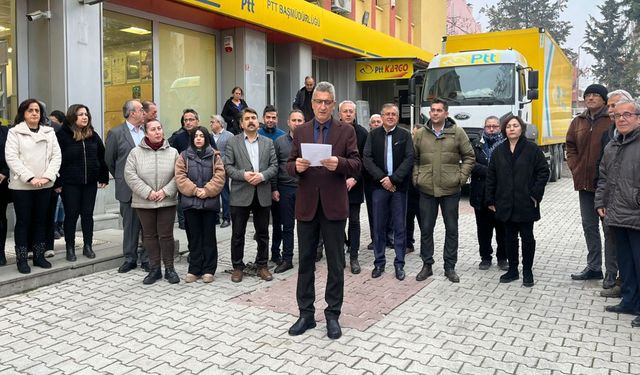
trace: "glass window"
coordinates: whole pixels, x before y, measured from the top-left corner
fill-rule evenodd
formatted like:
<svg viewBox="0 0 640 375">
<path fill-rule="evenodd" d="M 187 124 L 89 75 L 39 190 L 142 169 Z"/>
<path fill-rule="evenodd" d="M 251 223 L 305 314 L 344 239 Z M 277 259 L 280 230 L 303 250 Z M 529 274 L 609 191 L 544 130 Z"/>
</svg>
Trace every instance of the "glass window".
<svg viewBox="0 0 640 375">
<path fill-rule="evenodd" d="M 153 82 L 152 21 L 104 10 L 103 21 L 103 78 L 105 105 L 104 122 L 104 136 L 110 130 L 123 122 L 122 107 L 125 102 L 130 99 L 153 100 Z"/>
<path fill-rule="evenodd" d="M 216 46 L 215 36 L 165 24 L 159 24 L 159 79 L 160 89 L 159 94 L 160 120 L 164 126 L 166 137 L 169 137 L 172 132 L 180 128 L 180 118 L 184 109 L 191 108 L 198 112 L 201 126 L 208 126 L 208 117 L 216 112 L 215 50 Z"/>
<path fill-rule="evenodd" d="M 15 58 L 16 54 L 15 47 L 15 0 L 0 0 L 0 125 L 7 125 L 13 121 L 17 111 L 16 79 Z"/>
</svg>

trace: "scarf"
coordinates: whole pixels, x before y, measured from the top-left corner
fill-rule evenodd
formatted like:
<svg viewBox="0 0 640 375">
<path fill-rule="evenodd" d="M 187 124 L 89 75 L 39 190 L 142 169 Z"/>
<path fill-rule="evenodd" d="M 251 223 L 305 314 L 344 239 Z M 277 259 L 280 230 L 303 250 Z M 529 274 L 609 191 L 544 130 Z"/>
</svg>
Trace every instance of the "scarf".
<svg viewBox="0 0 640 375">
<path fill-rule="evenodd" d="M 493 152 L 505 139 L 502 133 L 492 134 L 487 134 L 485 131 L 483 134 L 484 143 L 483 147 L 483 151 L 489 161 L 490 161 Z"/>
<path fill-rule="evenodd" d="M 152 149 L 155 151 L 156 151 L 161 148 L 164 143 L 164 137 L 160 142 L 156 143 L 153 143 L 149 138 L 145 136 L 144 139 L 145 143 Z"/>
</svg>

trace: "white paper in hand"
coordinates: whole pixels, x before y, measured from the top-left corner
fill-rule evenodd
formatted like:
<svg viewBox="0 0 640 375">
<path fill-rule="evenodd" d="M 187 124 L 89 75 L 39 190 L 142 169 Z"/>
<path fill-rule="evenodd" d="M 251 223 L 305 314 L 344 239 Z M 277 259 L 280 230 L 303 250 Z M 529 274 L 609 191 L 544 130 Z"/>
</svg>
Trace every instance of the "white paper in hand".
<svg viewBox="0 0 640 375">
<path fill-rule="evenodd" d="M 322 166 L 320 161 L 331 157 L 332 148 L 332 144 L 300 143 L 301 148 L 302 158 L 307 160 L 310 162 L 310 166 Z"/>
</svg>

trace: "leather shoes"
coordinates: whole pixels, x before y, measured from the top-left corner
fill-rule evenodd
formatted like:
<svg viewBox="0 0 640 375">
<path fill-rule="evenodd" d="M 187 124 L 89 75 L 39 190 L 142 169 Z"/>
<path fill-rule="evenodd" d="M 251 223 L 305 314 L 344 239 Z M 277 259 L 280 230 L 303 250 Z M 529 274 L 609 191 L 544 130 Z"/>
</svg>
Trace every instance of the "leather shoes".
<svg viewBox="0 0 640 375">
<path fill-rule="evenodd" d="M 340 338 L 342 334 L 341 329 L 341 328 L 337 319 L 328 319 L 327 322 L 327 336 L 331 339 L 336 339 Z"/>
<path fill-rule="evenodd" d="M 143 284 L 148 285 L 150 285 L 154 283 L 158 280 L 162 278 L 162 274 L 159 266 L 155 268 L 153 268 L 143 280 Z"/>
<path fill-rule="evenodd" d="M 282 273 L 293 268 L 293 266 L 291 262 L 284 260 L 274 269 L 274 273 Z"/>
<path fill-rule="evenodd" d="M 118 273 L 126 273 L 136 268 L 137 266 L 135 262 L 129 262 L 125 261 L 118 269 Z"/>
<path fill-rule="evenodd" d="M 488 270 L 491 266 L 491 260 L 482 260 L 479 264 L 479 269 L 482 270 Z"/>
<path fill-rule="evenodd" d="M 384 272 L 384 267 L 374 267 L 374 268 L 372 271 L 371 277 L 374 278 L 379 278 Z"/>
<path fill-rule="evenodd" d="M 263 267 L 258 267 L 257 272 L 257 276 L 261 279 L 265 281 L 271 281 L 273 280 L 273 276 L 272 275 L 269 271 L 266 266 L 261 266 Z"/>
<path fill-rule="evenodd" d="M 270 260 L 277 265 L 279 265 L 283 262 L 281 256 L 279 255 L 272 255 L 271 259 Z"/>
<path fill-rule="evenodd" d="M 354 274 L 359 274 L 361 271 L 361 267 L 360 267 L 358 259 L 350 259 L 350 265 L 351 273 Z"/>
<path fill-rule="evenodd" d="M 429 277 L 433 275 L 432 266 L 431 264 L 424 264 L 420 272 L 417 274 L 416 279 L 418 281 L 423 281 L 427 279 Z"/>
<path fill-rule="evenodd" d="M 603 282 L 603 289 L 610 289 L 616 286 L 616 274 L 611 272 L 606 272 L 605 275 Z"/>
<path fill-rule="evenodd" d="M 403 267 L 399 266 L 396 266 L 395 269 L 395 278 L 401 281 L 405 279 L 406 275 L 404 270 Z"/>
<path fill-rule="evenodd" d="M 310 318 L 300 317 L 290 328 L 287 333 L 292 336 L 297 336 L 302 334 L 308 330 L 316 327 L 316 323 L 314 318 Z"/>
<path fill-rule="evenodd" d="M 517 270 L 513 270 L 515 271 L 509 271 L 506 273 L 500 276 L 500 283 L 509 283 L 511 282 L 519 279 L 519 274 Z"/>
<path fill-rule="evenodd" d="M 75 246 L 72 244 L 67 244 L 66 247 L 66 260 L 70 262 L 74 262 L 77 260 L 75 252 Z"/>
<path fill-rule="evenodd" d="M 574 280 L 598 280 L 603 279 L 603 276 L 602 271 L 594 271 L 587 268 L 585 268 L 582 272 L 574 274 L 571 274 L 571 278 Z"/>
<path fill-rule="evenodd" d="M 151 272 L 151 268 L 148 262 L 142 262 L 140 266 L 142 270 L 144 270 L 146 272 Z"/>
<path fill-rule="evenodd" d="M 92 248 L 92 245 L 90 244 L 84 244 L 83 249 L 83 255 L 88 258 L 90 259 L 94 259 L 96 256 Z"/>
<path fill-rule="evenodd" d="M 613 286 L 615 287 L 609 289 L 605 289 L 600 292 L 600 296 L 602 297 L 609 298 L 620 298 L 621 296 L 621 287 L 617 285 Z"/>
<path fill-rule="evenodd" d="M 633 328 L 637 328 L 640 327 L 640 316 L 636 317 L 631 323 L 631 325 Z"/>
<path fill-rule="evenodd" d="M 453 283 L 459 283 L 460 280 L 459 277 L 455 271 L 456 270 L 445 270 L 444 274 L 447 279 Z"/>
<path fill-rule="evenodd" d="M 498 260 L 498 268 L 503 271 L 508 271 L 508 266 L 509 268 L 508 261 L 509 260 L 504 259 L 502 260 Z"/>
<path fill-rule="evenodd" d="M 634 315 L 638 313 L 639 312 L 635 311 L 631 308 L 626 307 L 621 304 L 606 306 L 605 311 L 614 313 L 623 314 L 629 314 Z"/>
<path fill-rule="evenodd" d="M 171 268 L 165 268 L 165 279 L 171 284 L 175 284 L 179 283 L 179 277 L 177 273 L 176 272 L 174 267 L 169 267 Z"/>
<path fill-rule="evenodd" d="M 406 254 L 411 253 L 415 251 L 414 245 L 412 244 L 408 244 L 405 250 L 405 252 Z"/>
<path fill-rule="evenodd" d="M 373 242 L 370 242 L 367 246 L 367 250 L 372 250 L 374 249 L 374 245 Z"/>
<path fill-rule="evenodd" d="M 220 228 L 225 228 L 230 226 L 231 224 L 229 220 L 223 220 L 221 224 L 220 223 Z"/>
<path fill-rule="evenodd" d="M 243 273 L 242 269 L 236 268 L 235 268 L 232 273 L 231 277 L 231 281 L 237 283 L 241 282 L 243 278 Z"/>
</svg>

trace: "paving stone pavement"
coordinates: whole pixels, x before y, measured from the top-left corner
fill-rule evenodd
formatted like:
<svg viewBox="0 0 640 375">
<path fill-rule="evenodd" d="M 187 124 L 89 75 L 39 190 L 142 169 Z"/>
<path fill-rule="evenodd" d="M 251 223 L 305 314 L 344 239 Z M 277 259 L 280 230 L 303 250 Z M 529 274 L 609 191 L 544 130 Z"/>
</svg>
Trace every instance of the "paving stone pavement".
<svg viewBox="0 0 640 375">
<path fill-rule="evenodd" d="M 295 271 L 279 274 L 270 284 L 248 276 L 241 284 L 234 284 L 223 270 L 229 267 L 229 229 L 218 230 L 220 258 L 216 280 L 211 284 L 198 283 L 170 285 L 164 280 L 150 286 L 142 285 L 143 272 L 139 270 L 120 275 L 113 269 L 0 299 L 0 373 L 5 374 L 352 374 L 640 374 L 640 330 L 631 328 L 632 316 L 604 313 L 604 306 L 618 302 L 599 297 L 600 283 L 571 281 L 569 274 L 584 267 L 586 248 L 581 230 L 578 203 L 570 178 L 549 185 L 542 204 L 543 218 L 535 227 L 538 248 L 534 264 L 535 286 L 527 289 L 519 283 L 498 284 L 499 270 L 495 266 L 487 271 L 479 271 L 474 217 L 465 198 L 461 203 L 459 261 L 457 267 L 462 282 L 453 285 L 443 277 L 441 253 L 444 229 L 440 220 L 436 229 L 436 262 L 431 282 L 418 283 L 413 279 L 422 265 L 417 252 L 407 255 L 407 281 L 397 282 L 390 272 L 374 283 L 369 278 L 373 260 L 371 251 L 361 250 L 362 275 L 347 276 L 350 290 L 345 296 L 343 338 L 328 340 L 323 322 L 302 336 L 290 337 L 286 331 L 295 320 Z M 385 290 L 397 292 L 385 306 L 378 294 Z M 255 244 L 248 240 L 247 261 L 255 255 Z M 186 274 L 186 258 L 176 263 L 179 274 Z M 367 232 L 366 213 L 362 209 L 363 231 Z M 366 246 L 369 233 L 362 233 L 362 244 Z M 320 281 L 317 291 L 320 295 L 324 286 Z M 373 317 L 354 321 L 356 316 Z"/>
</svg>

